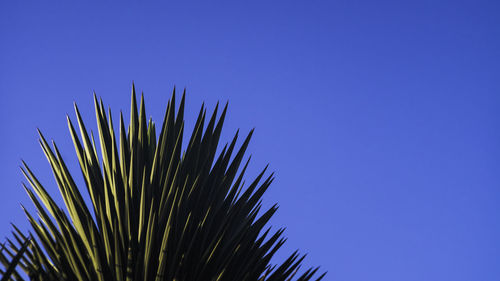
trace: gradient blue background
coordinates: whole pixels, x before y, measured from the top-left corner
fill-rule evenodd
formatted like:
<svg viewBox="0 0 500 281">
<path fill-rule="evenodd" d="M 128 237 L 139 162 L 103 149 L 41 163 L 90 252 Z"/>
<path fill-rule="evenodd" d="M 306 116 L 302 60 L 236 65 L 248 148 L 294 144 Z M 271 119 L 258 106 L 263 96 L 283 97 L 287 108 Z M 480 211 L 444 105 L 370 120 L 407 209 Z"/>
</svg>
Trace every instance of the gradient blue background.
<svg viewBox="0 0 500 281">
<path fill-rule="evenodd" d="M 135 2 L 73 3 L 66 1 L 0 1 L 0 151 L 1 159 L 0 236 L 9 236 L 10 221 L 28 229 L 19 201 L 33 209 L 21 187 L 20 159 L 26 160 L 50 191 L 59 196 L 48 165 L 37 142 L 37 127 L 58 144 L 76 176 L 80 176 L 65 119 L 66 112 L 74 118 L 72 101 L 77 102 L 88 124 L 96 131 L 92 95 L 94 90 L 117 115 L 121 108 L 128 119 L 131 83 L 145 93 L 148 114 L 160 123 L 173 86 L 187 89 L 187 127 L 190 131 L 202 101 L 213 109 L 217 100 L 231 102 L 223 140 L 228 142 L 238 127 L 244 132 L 257 127 L 249 151 L 253 156 L 248 181 L 268 162 L 278 177 L 265 197 L 266 206 L 278 201 L 281 209 L 271 223 L 277 227 L 286 226 L 289 239 L 277 261 L 297 248 L 309 253 L 305 265 L 320 265 L 329 272 L 325 280 L 366 281 L 414 280 L 491 281 L 500 280 L 500 113 L 500 6 L 497 1 L 331 1 L 298 1 L 239 3 L 156 4 Z"/>
</svg>

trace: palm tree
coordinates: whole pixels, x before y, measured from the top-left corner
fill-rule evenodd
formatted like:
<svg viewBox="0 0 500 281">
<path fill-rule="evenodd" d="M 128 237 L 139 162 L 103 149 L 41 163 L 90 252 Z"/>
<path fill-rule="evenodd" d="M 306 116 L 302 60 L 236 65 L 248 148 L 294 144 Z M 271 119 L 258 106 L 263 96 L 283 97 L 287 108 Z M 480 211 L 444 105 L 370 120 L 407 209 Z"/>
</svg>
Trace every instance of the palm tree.
<svg viewBox="0 0 500 281">
<path fill-rule="evenodd" d="M 23 186 L 39 213 L 37 219 L 24 208 L 36 239 L 31 239 L 14 226 L 14 242 L 9 240 L 5 251 L 0 251 L 0 261 L 5 267 L 4 278 L 22 279 L 12 267 L 18 264 L 31 280 L 201 280 L 292 280 L 305 256 L 294 252 L 280 265 L 271 265 L 270 260 L 286 239 L 282 238 L 283 228 L 272 232 L 266 224 L 277 209 L 276 205 L 267 210 L 262 210 L 261 197 L 273 180 L 273 174 L 265 176 L 267 167 L 249 184 L 244 188 L 243 176 L 251 158 L 243 161 L 253 130 L 246 136 L 240 148 L 235 147 L 239 133 L 215 155 L 227 108 L 227 103 L 217 121 L 218 103 L 206 126 L 206 110 L 203 104 L 187 146 L 183 151 L 185 91 L 175 114 L 175 88 L 168 105 L 158 138 L 152 120 L 147 121 L 143 94 L 138 109 L 135 90 L 132 84 L 131 115 L 127 131 L 121 113 L 118 134 L 114 131 L 111 110 L 107 115 L 102 101 L 94 97 L 101 154 L 99 159 L 94 135 L 88 133 L 75 103 L 75 110 L 80 136 L 68 116 L 67 121 L 91 204 L 86 204 L 55 143 L 51 147 L 40 131 L 40 144 L 51 166 L 56 182 L 65 204 L 66 210 L 58 206 L 24 161 L 22 171 L 31 187 Z M 309 268 L 295 280 L 311 280 L 319 268 Z M 322 279 L 324 273 L 315 280 Z"/>
</svg>

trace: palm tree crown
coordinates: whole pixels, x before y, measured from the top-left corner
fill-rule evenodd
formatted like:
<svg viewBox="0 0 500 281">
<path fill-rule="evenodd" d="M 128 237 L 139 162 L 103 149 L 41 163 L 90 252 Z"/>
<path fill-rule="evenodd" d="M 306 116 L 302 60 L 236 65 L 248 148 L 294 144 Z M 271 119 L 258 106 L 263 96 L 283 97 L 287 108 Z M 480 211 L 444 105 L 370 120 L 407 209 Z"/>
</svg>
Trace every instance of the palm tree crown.
<svg viewBox="0 0 500 281">
<path fill-rule="evenodd" d="M 23 279 L 11 265 L 16 262 L 32 280 L 171 280 L 184 281 L 229 280 L 292 280 L 304 257 L 295 252 L 280 265 L 271 265 L 270 260 L 285 241 L 282 229 L 272 232 L 266 224 L 277 209 L 276 205 L 267 210 L 261 210 L 261 197 L 273 180 L 273 174 L 265 176 L 267 167 L 248 185 L 244 185 L 243 176 L 251 158 L 243 159 L 253 131 L 249 132 L 240 148 L 236 147 L 238 131 L 230 143 L 226 144 L 217 156 L 216 152 L 227 108 L 227 103 L 217 121 L 218 104 L 206 125 L 206 108 L 202 106 L 187 146 L 183 149 L 185 95 L 183 93 L 177 114 L 175 108 L 175 89 L 169 101 L 159 136 L 151 119 L 147 120 L 143 95 L 137 107 L 135 89 L 132 85 L 131 117 L 127 130 L 121 113 L 116 135 L 113 126 L 111 111 L 106 112 L 103 102 L 94 96 L 100 155 L 93 135 L 87 132 L 76 103 L 75 107 L 78 130 L 68 116 L 68 125 L 91 204 L 86 203 L 54 142 L 51 147 L 40 132 L 40 144 L 51 166 L 56 182 L 65 204 L 66 210 L 58 206 L 24 161 L 22 171 L 31 187 L 24 186 L 38 213 L 38 219 L 25 210 L 34 233 L 34 239 L 15 228 L 13 234 L 16 242 L 10 241 L 0 252 L 0 260 L 4 265 L 4 278 L 9 275 L 16 279 Z M 319 269 L 311 267 L 295 280 L 310 280 Z"/>
</svg>

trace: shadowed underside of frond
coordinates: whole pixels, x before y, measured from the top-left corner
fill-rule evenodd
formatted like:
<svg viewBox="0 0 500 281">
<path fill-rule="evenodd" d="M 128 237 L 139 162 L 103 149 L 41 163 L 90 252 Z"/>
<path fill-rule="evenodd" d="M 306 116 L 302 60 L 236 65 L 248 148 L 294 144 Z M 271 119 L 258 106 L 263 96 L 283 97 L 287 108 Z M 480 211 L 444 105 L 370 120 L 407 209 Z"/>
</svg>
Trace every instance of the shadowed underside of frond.
<svg viewBox="0 0 500 281">
<path fill-rule="evenodd" d="M 68 116 L 68 124 L 91 204 L 86 204 L 55 143 L 51 147 L 40 132 L 40 144 L 51 166 L 56 182 L 65 204 L 66 210 L 60 208 L 24 162 L 22 170 L 30 186 L 25 189 L 38 211 L 38 219 L 25 210 L 37 239 L 32 239 L 28 249 L 20 260 L 20 267 L 34 280 L 201 280 L 292 280 L 304 257 L 295 252 L 279 266 L 271 266 L 270 259 L 285 241 L 282 229 L 273 232 L 265 226 L 277 209 L 276 205 L 261 212 L 261 197 L 273 180 L 273 174 L 265 176 L 266 168 L 250 183 L 244 187 L 243 176 L 250 160 L 244 157 L 253 129 L 245 138 L 240 148 L 236 147 L 238 134 L 215 155 L 227 109 L 227 103 L 217 121 L 218 104 L 208 120 L 206 109 L 202 106 L 187 146 L 183 149 L 185 93 L 175 113 L 175 89 L 169 102 L 158 138 L 153 120 L 147 120 L 143 95 L 137 107 L 135 89 L 132 85 L 131 118 L 127 129 L 120 113 L 119 128 L 114 131 L 111 110 L 106 111 L 102 101 L 94 97 L 98 131 L 98 144 L 88 133 L 78 109 L 75 104 L 77 128 Z M 26 237 L 16 228 L 15 235 L 17 243 L 9 242 L 13 256 L 23 249 L 21 245 Z M 313 268 L 303 273 L 295 280 L 310 280 L 319 268 Z M 8 259 L 0 252 L 2 262 Z"/>
</svg>

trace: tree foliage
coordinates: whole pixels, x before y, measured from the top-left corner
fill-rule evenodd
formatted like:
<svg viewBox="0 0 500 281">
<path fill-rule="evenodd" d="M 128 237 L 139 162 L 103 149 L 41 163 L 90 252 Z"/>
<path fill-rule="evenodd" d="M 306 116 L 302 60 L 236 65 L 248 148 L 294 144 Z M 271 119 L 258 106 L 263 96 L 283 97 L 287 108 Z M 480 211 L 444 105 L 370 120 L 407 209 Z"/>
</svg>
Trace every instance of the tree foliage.
<svg viewBox="0 0 500 281">
<path fill-rule="evenodd" d="M 37 209 L 38 219 L 24 208 L 36 239 L 29 238 L 16 228 L 13 234 L 16 241 L 8 241 L 9 249 L 0 252 L 0 261 L 5 266 L 4 277 L 18 279 L 22 278 L 13 268 L 17 262 L 32 280 L 184 280 L 188 281 L 201 280 L 293 280 L 311 280 L 319 268 L 311 268 L 296 276 L 304 257 L 295 252 L 280 265 L 271 265 L 270 259 L 284 243 L 283 228 L 273 232 L 266 224 L 277 209 L 276 205 L 267 210 L 262 210 L 261 197 L 273 180 L 273 174 L 266 175 L 266 167 L 250 184 L 245 184 L 243 177 L 251 158 L 243 159 L 253 131 L 245 137 L 242 145 L 237 148 L 238 131 L 231 142 L 224 146 L 217 156 L 216 152 L 227 108 L 227 103 L 217 120 L 218 104 L 208 120 L 206 109 L 202 106 L 187 146 L 183 150 L 185 92 L 176 113 L 175 89 L 168 104 L 158 137 L 152 119 L 147 120 L 143 95 L 138 107 L 134 85 L 132 88 L 130 122 L 127 129 L 121 113 L 117 132 L 113 127 L 111 110 L 106 111 L 102 101 L 94 97 L 99 143 L 86 129 L 75 103 L 77 128 L 67 117 L 68 125 L 91 204 L 87 204 L 54 142 L 51 147 L 40 131 L 40 144 L 50 164 L 56 182 L 65 204 L 65 210 L 57 204 L 24 161 L 22 171 L 30 185 L 24 188 Z"/>
</svg>

